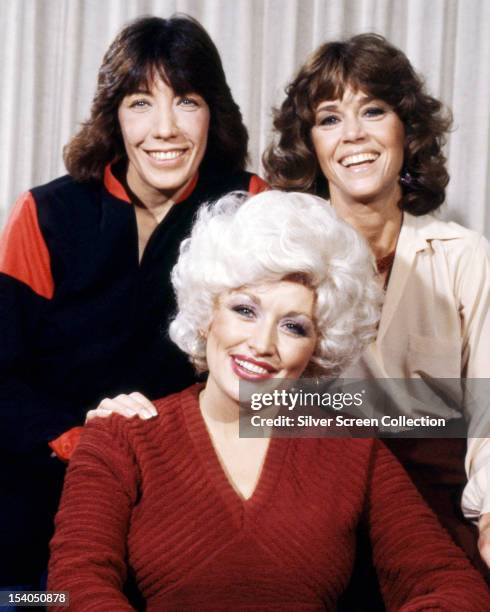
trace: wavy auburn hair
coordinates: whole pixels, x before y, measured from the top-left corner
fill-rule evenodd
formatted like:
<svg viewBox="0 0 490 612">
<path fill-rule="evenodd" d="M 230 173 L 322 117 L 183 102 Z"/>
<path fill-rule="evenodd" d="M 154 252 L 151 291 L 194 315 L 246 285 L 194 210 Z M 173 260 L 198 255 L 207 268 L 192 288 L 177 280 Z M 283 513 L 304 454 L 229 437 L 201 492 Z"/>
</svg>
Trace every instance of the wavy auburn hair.
<svg viewBox="0 0 490 612">
<path fill-rule="evenodd" d="M 409 179 L 402 182 L 401 208 L 415 215 L 425 214 L 438 208 L 445 200 L 445 189 L 449 180 L 443 148 L 446 134 L 451 124 L 451 115 L 441 102 L 426 93 L 423 80 L 415 72 L 406 55 L 378 34 L 361 34 L 344 41 L 326 43 L 316 50 L 299 71 L 296 77 L 286 88 L 286 98 L 279 109 L 274 110 L 274 140 L 264 154 L 263 161 L 268 180 L 273 188 L 300 191 L 329 197 L 328 183 L 319 166 L 311 140 L 311 130 L 315 123 L 315 111 L 319 103 L 325 100 L 342 99 L 345 90 L 349 87 L 355 92 L 361 91 L 390 105 L 404 124 L 405 134 L 403 174 Z"/>
<path fill-rule="evenodd" d="M 173 89 L 176 95 L 183 95 L 194 92 L 202 96 L 210 108 L 210 123 L 206 153 L 201 166 L 210 172 L 244 170 L 247 159 L 248 135 L 238 106 L 233 99 L 224 72 L 218 50 L 205 30 L 197 21 L 185 15 L 176 15 L 169 19 L 154 17 L 143 17 L 132 22 L 123 29 L 112 43 L 105 55 L 99 72 L 96 92 L 92 104 L 90 117 L 64 149 L 64 161 L 69 173 L 78 181 L 102 180 L 105 165 L 126 157 L 118 120 L 118 108 L 124 97 L 141 89 L 149 89 L 155 77 L 159 77 Z"/>
</svg>

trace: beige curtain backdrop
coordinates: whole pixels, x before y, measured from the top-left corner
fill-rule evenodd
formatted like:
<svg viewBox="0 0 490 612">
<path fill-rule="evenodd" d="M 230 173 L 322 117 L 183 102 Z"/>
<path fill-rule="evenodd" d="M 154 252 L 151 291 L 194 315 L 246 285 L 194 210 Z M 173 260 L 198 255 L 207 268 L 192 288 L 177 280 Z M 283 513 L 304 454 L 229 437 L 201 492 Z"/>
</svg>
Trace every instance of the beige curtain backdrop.
<svg viewBox="0 0 490 612">
<path fill-rule="evenodd" d="M 167 17 L 178 10 L 198 19 L 207 29 L 220 50 L 228 79 L 250 132 L 251 169 L 260 170 L 260 156 L 270 137 L 271 107 L 281 101 L 285 86 L 307 55 L 322 42 L 372 30 L 382 34 L 406 52 L 418 71 L 424 75 L 431 93 L 445 101 L 454 111 L 454 130 L 447 142 L 451 180 L 443 216 L 460 222 L 490 236 L 490 215 L 487 211 L 490 161 L 490 0 L 0 0 L 0 226 L 4 223 L 10 207 L 21 192 L 63 174 L 62 147 L 88 114 L 99 65 L 107 46 L 124 23 L 140 15 L 150 14 Z"/>
</svg>

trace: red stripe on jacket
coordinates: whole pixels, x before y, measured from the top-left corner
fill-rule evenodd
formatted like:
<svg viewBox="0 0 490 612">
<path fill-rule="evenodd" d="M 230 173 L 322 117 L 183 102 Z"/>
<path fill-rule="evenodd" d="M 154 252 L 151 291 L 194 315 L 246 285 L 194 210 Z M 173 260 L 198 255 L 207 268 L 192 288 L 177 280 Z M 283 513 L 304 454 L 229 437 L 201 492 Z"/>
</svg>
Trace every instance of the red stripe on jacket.
<svg viewBox="0 0 490 612">
<path fill-rule="evenodd" d="M 20 197 L 15 204 L 7 224 L 2 233 L 0 241 L 0 272 L 12 277 L 28 286 L 37 294 L 48 299 L 52 299 L 54 292 L 54 283 L 51 272 L 49 252 L 39 226 L 36 205 L 31 193 L 27 192 Z"/>
</svg>

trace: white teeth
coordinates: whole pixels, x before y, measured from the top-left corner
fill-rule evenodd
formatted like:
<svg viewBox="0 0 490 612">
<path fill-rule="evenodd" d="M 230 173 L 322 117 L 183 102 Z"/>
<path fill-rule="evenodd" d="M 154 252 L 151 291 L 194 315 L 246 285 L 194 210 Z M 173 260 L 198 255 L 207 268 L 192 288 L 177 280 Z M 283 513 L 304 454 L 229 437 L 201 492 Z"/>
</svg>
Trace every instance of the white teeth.
<svg viewBox="0 0 490 612">
<path fill-rule="evenodd" d="M 158 161 L 169 160 L 174 159 L 182 155 L 185 152 L 182 150 L 174 150 L 170 151 L 152 151 L 148 154 L 154 159 Z"/>
<path fill-rule="evenodd" d="M 249 362 L 238 359 L 235 358 L 235 362 L 239 365 L 244 369 L 257 374 L 267 374 L 270 372 L 264 368 L 260 366 L 253 364 Z"/>
<path fill-rule="evenodd" d="M 349 167 L 349 166 L 363 163 L 368 162 L 375 161 L 380 155 L 376 153 L 361 153 L 359 154 L 351 155 L 346 157 L 342 159 L 341 164 L 345 167 Z"/>
</svg>

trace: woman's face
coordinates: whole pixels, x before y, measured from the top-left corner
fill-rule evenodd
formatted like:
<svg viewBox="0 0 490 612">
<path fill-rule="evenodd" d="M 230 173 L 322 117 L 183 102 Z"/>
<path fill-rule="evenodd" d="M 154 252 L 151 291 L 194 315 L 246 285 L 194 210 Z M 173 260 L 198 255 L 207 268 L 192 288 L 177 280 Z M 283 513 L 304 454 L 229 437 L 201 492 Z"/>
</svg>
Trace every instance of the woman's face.
<svg viewBox="0 0 490 612">
<path fill-rule="evenodd" d="M 118 110 L 118 119 L 129 163 L 127 177 L 128 185 L 143 203 L 172 198 L 190 182 L 196 173 L 205 153 L 207 142 L 210 118 L 210 110 L 204 99 L 197 94 L 176 95 L 172 89 L 159 77 L 154 81 L 150 91 L 140 91 L 127 96 L 122 101 Z"/>
<path fill-rule="evenodd" d="M 374 99 L 361 91 L 355 93 L 348 87 L 342 99 L 321 101 L 315 112 L 315 124 L 311 131 L 313 145 L 321 170 L 328 181 L 330 194 L 333 204 L 368 203 L 381 199 L 392 199 L 396 205 L 402 193 L 398 181 L 403 162 L 405 134 L 403 123 L 391 107 L 383 101 Z"/>
<path fill-rule="evenodd" d="M 239 381 L 260 381 L 272 378 L 297 378 L 304 372 L 314 352 L 317 340 L 314 318 L 315 295 L 313 290 L 295 282 L 281 281 L 245 287 L 222 294 L 216 304 L 213 319 L 207 333 L 207 358 L 209 373 L 207 388 L 213 390 L 213 396 L 237 402 L 239 397 Z"/>
</svg>

